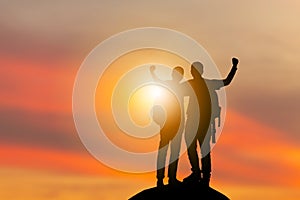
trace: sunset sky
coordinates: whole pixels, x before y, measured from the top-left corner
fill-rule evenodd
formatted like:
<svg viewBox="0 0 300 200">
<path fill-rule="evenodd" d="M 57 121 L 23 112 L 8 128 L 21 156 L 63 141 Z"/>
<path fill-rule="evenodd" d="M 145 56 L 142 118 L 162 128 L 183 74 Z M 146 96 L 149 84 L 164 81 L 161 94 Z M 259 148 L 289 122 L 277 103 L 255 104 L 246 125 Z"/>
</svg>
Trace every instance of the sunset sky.
<svg viewBox="0 0 300 200">
<path fill-rule="evenodd" d="M 125 0 L 77 1 L 62 0 L 64 1 L 0 1 L 0 169 L 0 199 L 89 199 L 94 198 L 111 200 L 116 199 L 126 199 L 143 189 L 155 186 L 155 173 L 135 174 L 120 172 L 109 168 L 96 160 L 85 148 L 81 142 L 75 128 L 72 112 L 72 99 L 73 85 L 78 71 L 84 59 L 95 46 L 112 35 L 130 29 L 144 27 L 159 27 L 172 29 L 190 36 L 205 48 L 217 66 L 222 76 L 226 76 L 231 66 L 231 58 L 234 56 L 240 59 L 236 76 L 230 86 L 226 87 L 227 109 L 224 127 L 217 144 L 212 151 L 213 168 L 211 186 L 234 200 L 267 199 L 284 199 L 295 200 L 300 198 L 300 137 L 299 133 L 300 93 L 300 82 L 296 80 L 300 72 L 300 23 L 299 2 L 295 0 L 249 1 L 230 1 L 173 0 L 157 1 Z M 180 180 L 191 172 L 185 153 L 179 163 L 179 174 Z"/>
</svg>

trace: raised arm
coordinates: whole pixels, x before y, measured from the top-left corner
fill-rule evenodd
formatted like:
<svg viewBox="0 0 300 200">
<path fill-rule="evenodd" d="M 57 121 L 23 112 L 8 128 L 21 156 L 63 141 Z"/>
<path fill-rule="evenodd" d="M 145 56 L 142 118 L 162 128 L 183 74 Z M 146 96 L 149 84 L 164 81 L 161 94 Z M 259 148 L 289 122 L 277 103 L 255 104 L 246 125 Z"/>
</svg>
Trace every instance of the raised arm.
<svg viewBox="0 0 300 200">
<path fill-rule="evenodd" d="M 150 71 L 151 75 L 154 80 L 155 81 L 161 83 L 163 83 L 163 81 L 157 77 L 157 75 L 155 73 L 155 69 L 156 69 L 155 65 L 151 65 L 153 66 L 150 66 Z"/>
<path fill-rule="evenodd" d="M 224 86 L 226 86 L 230 84 L 233 78 L 234 77 L 237 70 L 237 65 L 239 61 L 237 58 L 232 58 L 232 67 L 229 73 L 226 78 L 227 79 L 223 79 Z"/>
</svg>

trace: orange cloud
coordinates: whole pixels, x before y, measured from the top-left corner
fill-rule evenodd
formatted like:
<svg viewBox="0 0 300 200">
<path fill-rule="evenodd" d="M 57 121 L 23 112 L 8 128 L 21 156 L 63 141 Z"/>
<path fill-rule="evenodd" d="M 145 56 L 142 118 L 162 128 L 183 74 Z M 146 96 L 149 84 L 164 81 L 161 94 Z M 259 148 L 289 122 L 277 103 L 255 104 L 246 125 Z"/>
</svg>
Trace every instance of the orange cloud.
<svg viewBox="0 0 300 200">
<path fill-rule="evenodd" d="M 300 162 L 297 158 L 300 153 L 299 144 L 295 141 L 290 141 L 284 137 L 286 133 L 267 126 L 256 120 L 250 118 L 243 114 L 228 110 L 226 120 L 222 134 L 212 152 L 213 160 L 213 172 L 212 181 L 216 183 L 283 185 L 299 186 L 300 172 L 299 174 Z M 0 68 L 1 83 L 0 88 L 5 92 L 1 92 L 0 105 L 4 107 L 20 108 L 32 112 L 67 114 L 71 115 L 71 100 L 73 83 L 77 71 L 61 67 L 69 64 L 60 63 L 59 66 L 54 63 L 50 63 L 40 67 L 38 63 L 24 63 L 11 60 L 1 59 L 1 66 L 8 66 Z M 39 168 L 53 170 L 58 170 L 82 173 L 89 173 L 112 174 L 119 173 L 104 166 L 89 155 L 55 149 L 39 148 L 34 148 L 30 146 L 18 146 L 8 143 L 0 146 L 0 164 L 2 165 Z M 181 163 L 185 168 L 181 170 L 181 177 L 189 172 L 189 165 L 187 159 L 183 157 Z M 68 121 L 68 124 L 62 132 L 63 135 L 65 130 L 74 130 L 73 124 Z M 54 125 L 45 123 L 46 128 Z M 29 120 L 28 123 L 35 123 Z"/>
<path fill-rule="evenodd" d="M 32 61 L 20 60 L 15 60 L 7 58 L 0 58 L 0 65 L 5 67 L 0 67 L 0 74 L 1 82 L 0 87 L 2 91 L 0 95 L 0 106 L 12 108 L 11 107 L 30 111 L 32 110 L 42 112 L 60 112 L 64 113 L 71 112 L 72 92 L 73 83 L 76 75 L 76 71 L 69 67 L 72 63 L 62 62 L 56 62 L 40 63 Z"/>
<path fill-rule="evenodd" d="M 216 146 L 212 151 L 217 180 L 218 175 L 225 182 L 277 185 L 288 185 L 299 186 L 300 173 L 299 172 L 300 162 L 296 156 L 300 154 L 300 150 L 297 146 L 297 143 L 288 140 L 283 137 L 285 133 L 276 130 L 271 127 L 268 127 L 254 120 L 230 110 L 227 114 L 226 122 L 221 136 Z"/>
<path fill-rule="evenodd" d="M 70 152 L 52 149 L 39 148 L 35 148 L 26 146 L 4 145 L 2 143 L 0 150 L 0 164 L 3 166 L 11 166 L 24 168 L 29 168 L 45 170 L 52 170 L 56 171 L 73 173 L 96 174 L 109 174 L 112 170 L 104 166 L 96 160 L 87 154 Z"/>
<path fill-rule="evenodd" d="M 227 113 L 226 123 L 222 134 L 212 152 L 213 169 L 212 176 L 212 182 L 219 184 L 253 184 L 282 185 L 299 186 L 298 182 L 300 175 L 299 171 L 300 163 L 296 156 L 300 154 L 299 149 L 295 143 L 285 140 L 281 137 L 282 133 L 246 117 L 233 111 L 229 110 Z M 0 147 L 0 164 L 6 166 L 14 166 L 55 170 L 77 173 L 96 174 L 124 175 L 126 173 L 121 173 L 104 166 L 90 155 L 85 152 L 76 152 L 52 149 L 27 147 L 5 144 Z M 189 164 L 185 154 L 180 160 L 179 175 L 181 178 L 189 173 Z M 155 176 L 150 173 L 146 177 Z"/>
</svg>

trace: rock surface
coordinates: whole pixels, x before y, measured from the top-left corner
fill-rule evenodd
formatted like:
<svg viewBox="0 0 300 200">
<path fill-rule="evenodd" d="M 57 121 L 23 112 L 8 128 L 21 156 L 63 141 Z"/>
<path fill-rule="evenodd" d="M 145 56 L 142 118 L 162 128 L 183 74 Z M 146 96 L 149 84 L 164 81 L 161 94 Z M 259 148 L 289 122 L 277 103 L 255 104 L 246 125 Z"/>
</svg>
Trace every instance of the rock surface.
<svg viewBox="0 0 300 200">
<path fill-rule="evenodd" d="M 197 199 L 206 200 L 229 200 L 229 198 L 223 194 L 214 189 L 210 187 L 206 187 L 200 184 L 201 183 L 192 185 L 184 184 L 182 182 L 182 184 L 176 187 L 172 187 L 168 185 L 166 185 L 161 188 L 154 187 L 152 188 L 146 189 L 129 198 L 128 200 L 158 200 L 162 199 L 179 200 Z"/>
</svg>

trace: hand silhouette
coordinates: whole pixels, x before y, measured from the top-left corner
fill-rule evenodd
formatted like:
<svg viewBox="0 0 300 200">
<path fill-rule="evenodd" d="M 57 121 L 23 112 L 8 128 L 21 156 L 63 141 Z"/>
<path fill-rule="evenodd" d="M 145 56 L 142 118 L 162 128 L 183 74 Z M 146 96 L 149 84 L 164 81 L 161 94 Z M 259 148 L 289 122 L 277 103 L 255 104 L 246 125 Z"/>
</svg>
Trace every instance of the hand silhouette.
<svg viewBox="0 0 300 200">
<path fill-rule="evenodd" d="M 238 66 L 237 65 L 239 61 L 237 58 L 233 57 L 232 59 L 232 63 L 234 66 Z"/>
<path fill-rule="evenodd" d="M 153 65 L 151 66 L 150 67 L 150 72 L 153 73 L 155 71 L 156 67 L 157 66 Z"/>
</svg>

